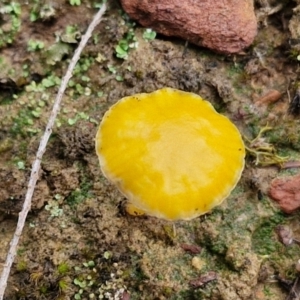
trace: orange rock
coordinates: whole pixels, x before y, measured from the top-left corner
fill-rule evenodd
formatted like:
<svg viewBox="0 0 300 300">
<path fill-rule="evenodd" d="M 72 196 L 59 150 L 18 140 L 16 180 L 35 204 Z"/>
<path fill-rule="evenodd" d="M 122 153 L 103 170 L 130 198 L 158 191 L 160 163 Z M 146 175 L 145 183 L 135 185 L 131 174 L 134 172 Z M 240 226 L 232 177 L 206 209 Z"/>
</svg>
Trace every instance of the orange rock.
<svg viewBox="0 0 300 300">
<path fill-rule="evenodd" d="M 292 176 L 284 178 L 278 178 L 273 180 L 270 186 L 269 195 L 273 200 L 277 201 L 282 211 L 288 213 L 292 213 L 300 207 L 300 175 L 295 175 L 297 176 Z"/>
<path fill-rule="evenodd" d="M 149 27 L 162 34 L 168 36 L 175 36 L 180 37 L 192 43 L 209 48 L 218 52 L 229 54 L 239 52 L 251 44 L 257 32 L 257 24 L 252 0 L 227 0 L 219 1 L 203 0 L 199 1 L 189 0 L 184 1 L 180 0 L 121 0 L 122 5 L 127 14 L 145 27 Z"/>
</svg>

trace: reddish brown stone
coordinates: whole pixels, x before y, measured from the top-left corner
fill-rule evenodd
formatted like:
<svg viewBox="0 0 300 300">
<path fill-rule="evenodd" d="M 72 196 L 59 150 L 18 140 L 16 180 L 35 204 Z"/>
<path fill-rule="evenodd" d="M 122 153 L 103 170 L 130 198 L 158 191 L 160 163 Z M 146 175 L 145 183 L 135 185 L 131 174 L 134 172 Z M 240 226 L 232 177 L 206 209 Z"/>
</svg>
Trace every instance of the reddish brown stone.
<svg viewBox="0 0 300 300">
<path fill-rule="evenodd" d="M 276 90 L 270 90 L 264 95 L 258 99 L 257 99 L 255 103 L 259 106 L 264 105 L 268 105 L 273 103 L 277 101 L 282 97 L 282 93 Z"/>
<path fill-rule="evenodd" d="M 288 213 L 292 213 L 300 207 L 300 175 L 283 178 L 274 179 L 270 186 L 269 192 L 269 196 L 276 201 L 277 201 L 282 211 Z"/>
<path fill-rule="evenodd" d="M 167 36 L 177 36 L 197 45 L 207 47 L 221 53 L 234 53 L 239 52 L 251 44 L 257 32 L 257 24 L 254 12 L 253 4 L 253 0 L 197 0 L 184 0 L 120 0 L 124 9 L 130 17 L 136 20 L 142 25 L 153 29 L 158 32 Z"/>
<path fill-rule="evenodd" d="M 183 250 L 192 254 L 197 254 L 201 253 L 202 249 L 200 246 L 187 244 L 182 244 L 180 245 Z"/>
</svg>

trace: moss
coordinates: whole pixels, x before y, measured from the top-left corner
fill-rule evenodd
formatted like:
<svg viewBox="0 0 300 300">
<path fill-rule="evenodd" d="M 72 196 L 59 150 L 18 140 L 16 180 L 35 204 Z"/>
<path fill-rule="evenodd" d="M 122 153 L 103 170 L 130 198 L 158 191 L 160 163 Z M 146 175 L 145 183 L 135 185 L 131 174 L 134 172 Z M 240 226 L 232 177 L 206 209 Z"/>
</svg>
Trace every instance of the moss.
<svg viewBox="0 0 300 300">
<path fill-rule="evenodd" d="M 269 142 L 278 146 L 291 147 L 296 150 L 300 150 L 300 132 L 299 121 L 297 120 L 289 119 L 285 121 L 272 127 L 272 131 L 266 132 L 265 136 L 268 140 Z"/>
<path fill-rule="evenodd" d="M 249 238 L 249 229 L 251 229 L 253 223 L 259 220 L 259 216 L 256 215 L 255 203 L 250 201 L 246 203 L 240 207 L 234 203 L 236 198 L 231 198 L 227 200 L 230 204 L 230 206 L 235 206 L 234 210 L 230 208 L 224 209 L 220 208 L 213 211 L 213 213 L 208 216 L 203 224 L 202 223 L 203 228 L 203 232 L 201 233 L 200 240 L 204 241 L 205 243 L 213 253 L 220 254 L 224 255 L 233 239 L 240 239 L 241 241 L 248 236 Z"/>
<path fill-rule="evenodd" d="M 68 273 L 70 270 L 70 268 L 68 264 L 66 263 L 62 263 L 58 265 L 57 270 L 60 275 L 64 275 Z"/>
<path fill-rule="evenodd" d="M 44 285 L 40 286 L 39 290 L 42 295 L 46 295 L 48 292 L 48 287 Z"/>
<path fill-rule="evenodd" d="M 23 260 L 22 260 L 18 261 L 18 262 L 16 267 L 17 271 L 22 272 L 26 271 L 28 267 L 27 264 L 27 262 Z"/>
<path fill-rule="evenodd" d="M 211 298 L 213 294 L 213 290 L 216 284 L 213 282 L 206 284 L 205 287 L 197 289 L 192 288 L 180 291 L 179 293 L 175 294 L 174 294 L 169 298 L 167 299 L 174 300 L 188 300 L 186 299 L 193 300 L 198 300 L 211 299 Z"/>
<path fill-rule="evenodd" d="M 13 125 L 11 128 L 11 134 L 15 137 L 21 135 L 19 136 L 26 137 L 32 135 L 31 130 L 29 130 L 34 123 L 34 120 L 31 114 L 31 113 L 30 109 L 24 109 L 19 111 L 17 116 L 13 118 Z"/>
<path fill-rule="evenodd" d="M 263 221 L 253 234 L 252 239 L 252 244 L 253 250 L 257 253 L 261 255 L 269 255 L 277 251 L 281 252 L 284 250 L 284 246 L 279 242 L 275 234 L 275 230 L 276 226 L 283 223 L 286 219 L 282 212 L 277 212 L 271 217 Z"/>
<path fill-rule="evenodd" d="M 229 77 L 232 77 L 236 75 L 239 75 L 244 72 L 243 67 L 241 64 L 237 63 L 232 63 L 228 69 L 228 73 Z"/>
<path fill-rule="evenodd" d="M 93 184 L 84 174 L 83 176 L 80 185 L 80 187 L 71 192 L 71 194 L 67 197 L 66 201 L 69 206 L 74 207 L 80 203 L 81 203 L 87 198 L 92 196 L 91 192 L 91 188 Z"/>
<path fill-rule="evenodd" d="M 17 34 L 20 29 L 21 23 L 21 6 L 19 3 L 7 1 L 4 1 L 0 14 L 2 20 L 2 18 L 7 21 L 0 27 L 0 48 L 2 48 L 8 44 L 12 44 Z"/>
<path fill-rule="evenodd" d="M 1 139 L 0 142 L 0 154 L 1 154 L 8 151 L 12 149 L 13 145 L 13 143 L 12 139 L 8 138 L 4 138 L 6 139 Z"/>
</svg>

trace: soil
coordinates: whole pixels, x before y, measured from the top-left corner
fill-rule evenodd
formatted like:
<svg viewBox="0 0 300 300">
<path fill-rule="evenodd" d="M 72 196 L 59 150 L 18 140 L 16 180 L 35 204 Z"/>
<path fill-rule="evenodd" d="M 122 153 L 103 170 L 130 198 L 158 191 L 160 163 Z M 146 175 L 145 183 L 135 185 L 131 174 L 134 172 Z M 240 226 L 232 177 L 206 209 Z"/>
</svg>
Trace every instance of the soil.
<svg viewBox="0 0 300 300">
<path fill-rule="evenodd" d="M 299 109 L 299 27 L 297 1 L 256 1 L 256 13 L 259 24 L 258 34 L 252 46 L 238 55 L 228 56 L 215 54 L 209 50 L 191 45 L 182 40 L 162 37 L 145 38 L 145 29 L 136 24 L 125 15 L 118 2 L 111 1 L 103 19 L 85 48 L 64 96 L 62 107 L 45 154 L 31 209 L 18 249 L 18 253 L 9 278 L 5 299 L 206 299 L 242 300 L 251 299 L 273 300 L 292 299 L 291 289 L 298 276 L 295 266 L 299 258 L 299 245 L 295 242 L 285 246 L 277 234 L 276 228 L 283 225 L 291 231 L 293 239 L 300 241 L 299 213 L 288 215 L 281 212 L 267 195 L 269 184 L 273 178 L 300 173 L 297 168 L 281 168 L 287 160 L 300 160 Z M 190 221 L 169 222 L 146 216 L 136 217 L 125 214 L 123 207 L 125 199 L 102 175 L 94 148 L 94 139 L 98 125 L 105 111 L 120 98 L 137 93 L 150 92 L 166 86 L 196 93 L 211 102 L 219 112 L 229 117 L 239 127 L 248 148 L 245 170 L 239 183 L 228 199 L 210 213 Z M 0 59 L 0 215 L 0 270 L 2 269 L 26 191 L 31 166 L 60 83 L 80 38 L 96 12 L 99 1 L 71 0 L 12 2 L 4 0 L 0 7 L 1 30 Z M 116 50 L 116 45 L 129 45 L 124 54 Z"/>
</svg>

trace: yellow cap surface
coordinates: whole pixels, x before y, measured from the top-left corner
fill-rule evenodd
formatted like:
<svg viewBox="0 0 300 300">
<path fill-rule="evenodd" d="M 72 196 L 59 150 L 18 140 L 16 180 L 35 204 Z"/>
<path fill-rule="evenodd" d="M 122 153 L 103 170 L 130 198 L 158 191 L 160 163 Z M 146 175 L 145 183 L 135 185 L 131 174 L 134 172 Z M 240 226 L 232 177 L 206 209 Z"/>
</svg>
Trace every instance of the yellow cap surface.
<svg viewBox="0 0 300 300">
<path fill-rule="evenodd" d="M 168 88 L 164 88 L 149 94 L 138 94 L 121 99 L 106 112 L 99 127 L 96 137 L 96 149 L 102 171 L 109 180 L 117 185 L 119 189 L 127 198 L 130 203 L 147 214 L 168 220 L 191 219 L 207 212 L 219 204 L 228 196 L 239 180 L 244 166 L 245 148 L 239 131 L 229 119 L 215 111 L 211 104 L 195 94 Z"/>
</svg>

